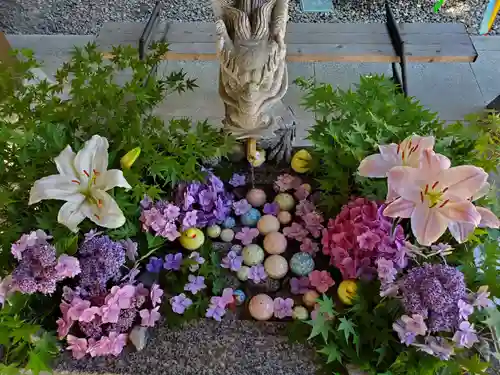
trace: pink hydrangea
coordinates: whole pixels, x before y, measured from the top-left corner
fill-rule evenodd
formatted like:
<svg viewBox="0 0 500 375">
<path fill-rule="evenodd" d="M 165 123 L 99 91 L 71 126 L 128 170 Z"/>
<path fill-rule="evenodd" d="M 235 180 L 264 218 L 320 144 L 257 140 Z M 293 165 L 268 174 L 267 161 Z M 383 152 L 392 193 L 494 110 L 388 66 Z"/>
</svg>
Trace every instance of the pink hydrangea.
<svg viewBox="0 0 500 375">
<path fill-rule="evenodd" d="M 332 287 L 335 283 L 328 271 L 324 271 L 314 270 L 309 275 L 310 284 L 320 293 L 326 293 L 330 287 Z"/>
<path fill-rule="evenodd" d="M 158 284 L 153 284 L 151 288 L 150 296 L 152 303 L 152 304 L 154 308 L 157 304 L 161 303 L 161 297 L 163 296 L 164 292 L 159 286 Z"/>
<path fill-rule="evenodd" d="M 294 239 L 300 242 L 304 240 L 308 235 L 309 234 L 307 230 L 301 225 L 299 223 L 293 222 L 290 227 L 285 227 L 283 230 L 284 235 L 292 239 Z"/>
<path fill-rule="evenodd" d="M 310 194 L 310 191 L 303 185 L 302 185 L 298 187 L 294 193 L 294 197 L 298 200 L 301 201 L 307 199 L 307 198 Z"/>
<path fill-rule="evenodd" d="M 321 235 L 324 228 L 322 224 L 324 220 L 322 216 L 322 215 L 315 211 L 312 211 L 301 217 L 304 223 L 304 226 L 314 238 L 319 238 Z"/>
<path fill-rule="evenodd" d="M 295 189 L 299 188 L 299 187 L 302 183 L 301 179 L 298 177 L 293 176 L 288 174 L 284 174 L 279 176 L 278 177 L 274 184 L 275 189 L 280 192 L 284 192 L 288 190 Z"/>
<path fill-rule="evenodd" d="M 356 198 L 345 205 L 335 219 L 329 219 L 328 228 L 322 231 L 322 237 L 323 253 L 330 256 L 330 263 L 340 270 L 344 279 L 361 278 L 371 279 L 377 275 L 377 267 L 376 262 L 380 257 L 393 261 L 395 267 L 398 271 L 406 266 L 407 260 L 404 244 L 404 233 L 401 226 L 396 226 L 394 236 L 391 232 L 392 222 L 381 214 L 385 205 L 379 205 L 375 202 L 362 198 Z"/>
<path fill-rule="evenodd" d="M 314 256 L 319 250 L 319 244 L 315 242 L 312 239 L 308 238 L 304 238 L 300 246 L 300 250 L 303 252 L 310 254 Z"/>
<path fill-rule="evenodd" d="M 316 207 L 315 206 L 311 201 L 307 200 L 302 200 L 297 204 L 296 209 L 296 216 L 303 217 L 309 213 L 315 211 Z"/>
<path fill-rule="evenodd" d="M 86 355 L 88 347 L 87 339 L 83 338 L 79 338 L 72 335 L 68 335 L 67 339 L 68 347 L 65 349 L 73 351 L 72 352 L 73 358 L 77 359 L 77 360 L 82 358 Z"/>
</svg>

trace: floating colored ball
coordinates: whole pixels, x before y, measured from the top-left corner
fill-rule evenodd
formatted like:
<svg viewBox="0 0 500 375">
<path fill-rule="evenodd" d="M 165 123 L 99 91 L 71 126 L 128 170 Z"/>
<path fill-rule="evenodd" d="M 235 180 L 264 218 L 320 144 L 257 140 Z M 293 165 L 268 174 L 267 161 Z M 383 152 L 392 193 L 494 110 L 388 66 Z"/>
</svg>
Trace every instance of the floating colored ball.
<svg viewBox="0 0 500 375">
<path fill-rule="evenodd" d="M 247 281 L 249 276 L 249 272 L 250 268 L 246 266 L 242 266 L 237 272 L 237 278 L 241 281 Z"/>
<path fill-rule="evenodd" d="M 234 218 L 232 217 L 227 217 L 224 221 L 222 225 L 223 228 L 229 229 L 233 228 L 236 224 L 236 222 Z"/>
<path fill-rule="evenodd" d="M 254 207 L 259 207 L 263 206 L 266 201 L 266 193 L 261 189 L 254 188 L 249 191 L 246 196 L 247 201 Z"/>
<path fill-rule="evenodd" d="M 236 305 L 241 305 L 245 302 L 246 296 L 244 292 L 242 290 L 238 289 L 239 290 L 234 290 L 233 294 Z"/>
<path fill-rule="evenodd" d="M 248 212 L 241 216 L 241 221 L 243 225 L 250 227 L 255 227 L 261 216 L 260 212 L 257 209 L 253 208 L 248 211 Z"/>
<path fill-rule="evenodd" d="M 305 276 L 314 270 L 314 261 L 311 255 L 307 253 L 302 252 L 298 252 L 293 255 L 290 261 L 290 267 L 293 273 L 300 276 Z"/>
<path fill-rule="evenodd" d="M 278 220 L 275 216 L 271 215 L 263 215 L 259 220 L 257 224 L 258 229 L 261 234 L 265 235 L 271 232 L 275 232 L 279 231 L 280 227 L 280 224 Z"/>
<path fill-rule="evenodd" d="M 258 245 L 254 244 L 251 244 L 245 247 L 244 247 L 242 252 L 243 260 L 244 264 L 248 266 L 252 266 L 256 265 L 260 263 L 264 260 L 264 256 L 265 256 L 263 249 Z"/>
<path fill-rule="evenodd" d="M 304 320 L 308 319 L 309 315 L 308 311 L 305 307 L 301 306 L 296 306 L 293 308 L 292 317 L 293 319 L 300 320 Z"/>
<path fill-rule="evenodd" d="M 311 307 L 312 307 L 316 304 L 317 300 L 320 296 L 316 291 L 312 290 L 310 290 L 303 295 L 303 301 L 306 306 Z"/>
<path fill-rule="evenodd" d="M 355 280 L 343 280 L 339 285 L 337 292 L 340 300 L 345 304 L 347 305 L 351 305 L 353 304 L 353 300 L 357 293 L 357 284 Z"/>
<path fill-rule="evenodd" d="M 216 238 L 220 236 L 221 232 L 221 227 L 217 225 L 212 225 L 207 228 L 207 235 L 211 238 Z"/>
<path fill-rule="evenodd" d="M 269 296 L 265 294 L 258 294 L 251 299 L 249 305 L 249 311 L 251 316 L 255 319 L 261 321 L 269 320 L 272 316 L 274 312 L 274 303 L 273 299 Z"/>
<path fill-rule="evenodd" d="M 288 270 L 288 265 L 287 261 L 283 256 L 279 255 L 271 255 L 266 259 L 264 263 L 264 267 L 266 272 L 271 278 L 276 279 L 281 279 L 287 274 Z"/>
<path fill-rule="evenodd" d="M 281 233 L 276 231 L 277 232 L 271 232 L 267 234 L 264 238 L 263 245 L 265 251 L 270 254 L 279 254 L 284 253 L 287 247 L 287 240 L 285 236 Z"/>
<path fill-rule="evenodd" d="M 279 222 L 284 225 L 289 224 L 292 220 L 292 215 L 287 211 L 280 211 L 277 217 L 278 217 Z"/>
<path fill-rule="evenodd" d="M 307 150 L 303 149 L 297 151 L 292 158 L 291 162 L 291 166 L 294 171 L 298 173 L 305 173 L 309 171 L 311 167 L 310 164 L 312 160 L 312 156 L 311 155 Z"/>
<path fill-rule="evenodd" d="M 220 237 L 222 241 L 227 242 L 231 242 L 234 238 L 234 231 L 231 229 L 223 229 L 221 232 Z"/>
<path fill-rule="evenodd" d="M 295 206 L 295 201 L 293 196 L 287 193 L 281 193 L 276 196 L 274 200 L 279 206 L 281 211 L 288 211 L 292 210 Z"/>
</svg>

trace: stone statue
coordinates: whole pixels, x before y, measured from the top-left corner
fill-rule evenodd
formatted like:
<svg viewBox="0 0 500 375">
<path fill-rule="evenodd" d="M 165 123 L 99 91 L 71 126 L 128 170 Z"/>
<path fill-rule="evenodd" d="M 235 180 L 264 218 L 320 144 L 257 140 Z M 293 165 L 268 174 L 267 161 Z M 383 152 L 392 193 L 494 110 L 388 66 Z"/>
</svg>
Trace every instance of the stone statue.
<svg viewBox="0 0 500 375">
<path fill-rule="evenodd" d="M 220 60 L 219 93 L 225 105 L 224 129 L 239 139 L 248 141 L 247 158 L 261 158 L 265 153 L 257 151 L 257 147 L 271 150 L 267 157 L 279 161 L 291 158 L 291 149 L 295 131 L 294 115 L 280 102 L 288 89 L 288 79 L 286 61 L 286 46 L 284 41 L 288 16 L 288 0 L 211 0 L 216 18 L 216 28 L 218 39 L 217 51 Z"/>
</svg>

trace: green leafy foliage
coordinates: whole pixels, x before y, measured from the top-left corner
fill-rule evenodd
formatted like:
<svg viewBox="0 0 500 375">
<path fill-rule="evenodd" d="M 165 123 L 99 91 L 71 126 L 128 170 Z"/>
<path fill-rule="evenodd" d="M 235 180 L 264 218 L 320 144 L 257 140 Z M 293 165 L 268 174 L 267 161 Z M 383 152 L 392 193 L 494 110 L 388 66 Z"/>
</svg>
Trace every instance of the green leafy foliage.
<svg viewBox="0 0 500 375">
<path fill-rule="evenodd" d="M 300 79 L 295 82 L 305 91 L 302 105 L 315 113 L 317 120 L 308 138 L 312 141 L 315 153 L 322 160 L 316 172 L 319 184 L 322 190 L 329 193 L 324 205 L 329 209 L 336 209 L 346 201 L 352 193 L 356 192 L 355 182 L 359 183 L 358 187 L 365 196 L 383 197 L 386 192 L 386 185 L 376 180 L 356 180 L 355 173 L 361 160 L 376 151 L 378 145 L 399 142 L 413 133 L 420 134 L 432 134 L 434 130 L 441 128 L 442 124 L 435 115 L 422 107 L 419 103 L 396 92 L 396 86 L 383 76 L 362 76 L 359 85 L 356 85 L 356 91 L 352 90 L 333 89 L 330 84 L 318 84 Z"/>
</svg>

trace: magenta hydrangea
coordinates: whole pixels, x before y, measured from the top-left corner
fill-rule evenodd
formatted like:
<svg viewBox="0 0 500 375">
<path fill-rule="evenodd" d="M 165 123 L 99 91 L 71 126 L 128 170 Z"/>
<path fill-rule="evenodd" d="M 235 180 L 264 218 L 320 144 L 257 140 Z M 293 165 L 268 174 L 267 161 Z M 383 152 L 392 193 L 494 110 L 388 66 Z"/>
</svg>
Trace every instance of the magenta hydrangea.
<svg viewBox="0 0 500 375">
<path fill-rule="evenodd" d="M 357 198 L 345 205 L 335 219 L 329 219 L 328 228 L 323 230 L 322 242 L 324 254 L 330 256 L 330 263 L 340 270 L 344 279 L 364 278 L 370 279 L 377 275 L 377 259 L 382 258 L 392 261 L 397 271 L 407 266 L 407 259 L 404 244 L 404 233 L 402 227 L 398 225 L 392 234 L 392 221 L 382 215 L 383 206 L 364 198 Z"/>
</svg>

